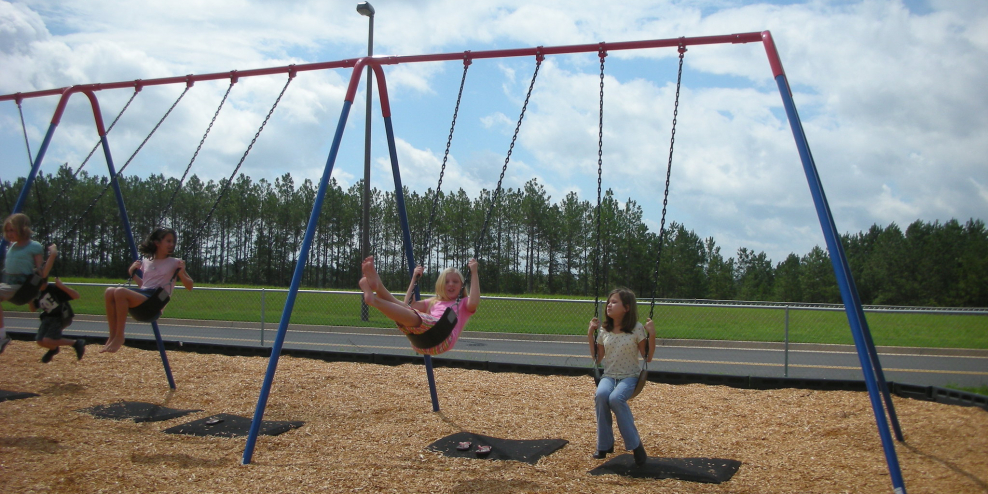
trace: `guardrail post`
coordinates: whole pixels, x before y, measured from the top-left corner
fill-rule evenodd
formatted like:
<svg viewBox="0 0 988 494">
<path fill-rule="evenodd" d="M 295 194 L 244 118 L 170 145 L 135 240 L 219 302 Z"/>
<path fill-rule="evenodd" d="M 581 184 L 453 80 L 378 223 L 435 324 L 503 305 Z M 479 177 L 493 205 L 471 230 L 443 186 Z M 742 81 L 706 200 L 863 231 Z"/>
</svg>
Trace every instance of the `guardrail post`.
<svg viewBox="0 0 988 494">
<path fill-rule="evenodd" d="M 787 304 L 785 307 L 785 315 L 784 319 L 785 323 L 784 340 L 784 377 L 788 377 L 789 349 L 789 314 L 790 306 Z"/>
</svg>

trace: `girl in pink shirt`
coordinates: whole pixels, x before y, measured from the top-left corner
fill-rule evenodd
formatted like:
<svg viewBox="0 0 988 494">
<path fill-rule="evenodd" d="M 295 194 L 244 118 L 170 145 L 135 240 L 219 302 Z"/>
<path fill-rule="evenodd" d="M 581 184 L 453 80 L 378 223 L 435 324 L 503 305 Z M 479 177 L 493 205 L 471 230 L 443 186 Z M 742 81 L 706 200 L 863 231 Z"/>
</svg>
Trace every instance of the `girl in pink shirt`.
<svg viewBox="0 0 988 494">
<path fill-rule="evenodd" d="M 435 297 L 409 303 L 417 280 L 424 273 L 421 266 L 416 267 L 404 303 L 399 301 L 384 287 L 376 270 L 371 256 L 364 260 L 362 264 L 363 277 L 359 282 L 367 305 L 375 307 L 396 323 L 401 331 L 408 335 L 423 334 L 429 330 L 440 320 L 447 308 L 452 307 L 457 317 L 456 323 L 451 333 L 442 342 L 428 348 L 411 347 L 418 353 L 432 355 L 440 354 L 452 348 L 470 317 L 475 313 L 479 305 L 480 293 L 477 261 L 473 258 L 467 263 L 472 275 L 469 295 L 465 288 L 462 274 L 455 268 L 448 268 L 441 272 L 437 280 Z"/>
<path fill-rule="evenodd" d="M 139 252 L 146 258 L 135 261 L 128 270 L 129 274 L 136 282 L 137 288 L 119 287 L 107 288 L 104 295 L 109 329 L 109 337 L 100 352 L 117 352 L 124 342 L 124 330 L 129 309 L 143 303 L 157 288 L 161 287 L 170 294 L 174 286 L 176 277 L 180 279 L 187 290 L 193 290 L 193 281 L 186 271 L 184 260 L 171 257 L 176 246 L 176 233 L 172 228 L 158 227 L 138 247 Z M 135 275 L 136 270 L 141 270 L 142 275 Z"/>
</svg>

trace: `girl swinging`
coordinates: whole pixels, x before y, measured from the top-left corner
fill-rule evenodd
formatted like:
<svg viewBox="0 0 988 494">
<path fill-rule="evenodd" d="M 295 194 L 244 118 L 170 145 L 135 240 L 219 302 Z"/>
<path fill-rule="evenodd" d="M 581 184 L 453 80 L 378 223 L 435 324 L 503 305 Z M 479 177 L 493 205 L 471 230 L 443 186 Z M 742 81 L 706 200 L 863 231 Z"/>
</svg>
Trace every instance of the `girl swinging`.
<svg viewBox="0 0 988 494">
<path fill-rule="evenodd" d="M 109 338 L 100 352 L 117 352 L 124 342 L 124 330 L 129 309 L 141 305 L 160 287 L 169 295 L 174 287 L 176 276 L 187 290 L 193 290 L 193 281 L 186 271 L 184 260 L 172 257 L 176 243 L 176 233 L 172 228 L 158 227 L 138 247 L 139 252 L 146 258 L 134 262 L 128 270 L 130 277 L 135 280 L 138 288 L 118 287 L 107 288 L 104 295 L 109 329 Z M 141 271 L 141 275 L 136 274 L 137 269 Z"/>
<path fill-rule="evenodd" d="M 477 259 L 472 259 L 467 263 L 471 273 L 471 282 L 469 294 L 465 291 L 463 276 L 456 268 L 450 267 L 441 272 L 436 283 L 436 297 L 409 303 L 417 280 L 424 273 L 421 266 L 416 267 L 404 303 L 398 301 L 384 286 L 374 266 L 372 256 L 365 259 L 362 264 L 363 277 L 359 281 L 365 303 L 376 308 L 397 324 L 399 329 L 407 335 L 421 335 L 427 332 L 440 321 L 447 309 L 452 309 L 456 316 L 456 323 L 449 335 L 436 345 L 423 348 L 416 346 L 413 339 L 412 348 L 418 353 L 430 355 L 440 354 L 452 348 L 470 317 L 475 313 L 479 305 L 480 295 Z"/>
</svg>

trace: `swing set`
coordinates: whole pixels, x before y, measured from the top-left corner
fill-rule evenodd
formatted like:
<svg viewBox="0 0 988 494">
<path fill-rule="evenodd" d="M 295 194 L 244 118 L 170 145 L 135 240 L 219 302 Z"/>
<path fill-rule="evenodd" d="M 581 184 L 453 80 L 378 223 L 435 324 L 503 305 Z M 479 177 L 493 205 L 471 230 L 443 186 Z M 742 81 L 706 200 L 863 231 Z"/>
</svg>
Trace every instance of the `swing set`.
<svg viewBox="0 0 988 494">
<path fill-rule="evenodd" d="M 427 62 L 462 61 L 464 70 L 428 228 L 422 240 L 428 249 L 435 212 L 468 68 L 475 60 L 522 57 L 535 57 L 536 66 L 487 215 L 475 246 L 475 255 L 479 255 L 492 211 L 496 207 L 501 186 L 541 63 L 547 56 L 597 52 L 601 61 L 601 114 L 598 149 L 597 264 L 595 268 L 595 290 L 599 298 L 600 193 L 602 169 L 603 59 L 609 51 L 637 49 L 679 48 L 680 62 L 660 235 L 660 247 L 663 239 L 682 66 L 683 54 L 688 46 L 727 44 L 763 43 L 772 75 L 777 84 L 828 248 L 861 365 L 894 490 L 904 494 L 905 489 L 890 429 L 898 442 L 903 439 L 888 388 L 843 247 L 809 148 L 773 38 L 768 31 L 725 35 L 592 44 L 408 56 L 370 57 L 272 68 L 104 84 L 93 84 L 0 96 L 0 101 L 21 101 L 25 98 L 61 96 L 51 123 L 12 212 L 21 210 L 69 98 L 76 93 L 83 93 L 91 103 L 96 126 L 133 257 L 138 257 L 113 163 L 96 93 L 105 90 L 134 87 L 134 95 L 146 86 L 186 83 L 186 91 L 197 81 L 231 79 L 231 88 L 237 78 L 288 73 L 289 81 L 299 72 L 305 71 L 350 68 L 352 72 L 341 112 L 307 226 L 255 411 L 242 460 L 243 465 L 250 463 L 306 262 L 310 252 L 317 222 L 361 76 L 366 66 L 376 75 L 382 117 L 384 121 L 395 184 L 395 191 L 409 273 L 416 268 L 403 197 L 388 94 L 383 66 Z M 439 410 L 431 357 L 424 355 L 434 412 Z M 152 321 L 170 385 L 175 388 L 156 326 Z M 661 257 L 661 246 L 656 261 L 656 278 Z M 650 317 L 654 309 L 654 292 Z"/>
</svg>

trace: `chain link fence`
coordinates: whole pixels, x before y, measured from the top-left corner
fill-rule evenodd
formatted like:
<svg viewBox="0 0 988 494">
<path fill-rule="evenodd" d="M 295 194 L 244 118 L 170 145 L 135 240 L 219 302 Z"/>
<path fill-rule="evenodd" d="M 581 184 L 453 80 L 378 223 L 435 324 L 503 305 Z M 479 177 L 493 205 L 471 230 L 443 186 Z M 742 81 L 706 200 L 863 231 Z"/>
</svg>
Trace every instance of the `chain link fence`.
<svg viewBox="0 0 988 494">
<path fill-rule="evenodd" d="M 850 345 L 854 344 L 843 305 L 695 300 L 655 300 L 653 314 L 658 338 L 669 340 L 702 340 Z M 877 346 L 988 349 L 988 309 L 865 306 L 866 320 Z M 469 331 L 480 332 L 583 336 L 595 311 L 594 300 L 482 296 L 480 309 L 470 322 Z M 163 315 L 168 318 L 256 323 L 273 330 L 278 327 L 289 290 L 262 288 L 197 288 L 190 292 L 177 287 Z M 373 307 L 362 316 L 360 291 L 298 291 L 290 323 L 295 324 L 354 327 L 392 328 L 394 324 Z M 108 284 L 71 283 L 82 297 L 72 303 L 77 314 L 105 314 L 103 292 Z M 650 300 L 639 300 L 639 319 L 644 322 L 653 308 Z M 5 304 L 7 311 L 24 309 Z M 602 300 L 597 307 L 602 313 L 605 304 Z"/>
</svg>

